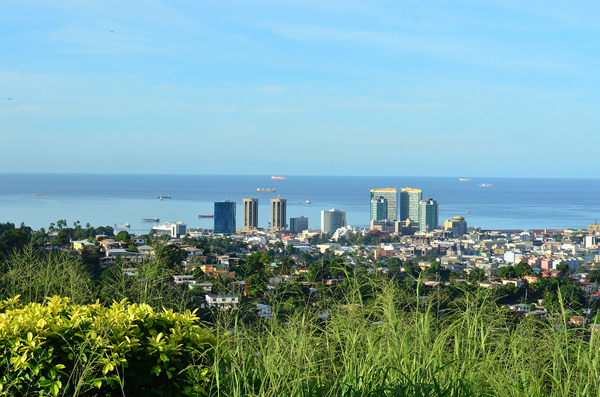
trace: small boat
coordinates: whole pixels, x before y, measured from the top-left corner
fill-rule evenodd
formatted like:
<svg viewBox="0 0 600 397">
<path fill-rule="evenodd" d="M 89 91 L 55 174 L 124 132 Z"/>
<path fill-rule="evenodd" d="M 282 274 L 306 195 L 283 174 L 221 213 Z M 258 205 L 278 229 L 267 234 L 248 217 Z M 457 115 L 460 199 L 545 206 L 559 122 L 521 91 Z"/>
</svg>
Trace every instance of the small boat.
<svg viewBox="0 0 600 397">
<path fill-rule="evenodd" d="M 159 195 L 156 197 L 160 200 L 170 198 L 172 197 L 170 195 L 166 196 L 163 196 Z"/>
<path fill-rule="evenodd" d="M 276 192 L 276 189 L 269 189 L 259 188 L 255 191 L 265 193 L 271 193 Z"/>
<path fill-rule="evenodd" d="M 460 178 L 459 181 L 464 182 L 469 182 L 472 180 L 470 179 Z"/>
<path fill-rule="evenodd" d="M 208 214 L 210 215 L 198 215 L 198 218 L 212 218 L 215 216 L 212 214 Z"/>
<path fill-rule="evenodd" d="M 32 193 L 32 196 L 42 196 L 42 194 L 34 193 Z"/>
<path fill-rule="evenodd" d="M 271 179 L 274 180 L 285 180 L 288 178 L 284 177 L 272 176 Z"/>
<path fill-rule="evenodd" d="M 493 187 L 493 185 L 488 183 L 485 183 L 477 186 L 481 187 Z"/>
<path fill-rule="evenodd" d="M 116 230 L 117 229 L 128 229 L 130 228 L 130 224 L 127 222 L 125 223 L 118 223 L 114 224 Z"/>
<path fill-rule="evenodd" d="M 144 218 L 140 221 L 143 222 L 159 222 L 159 218 Z"/>
<path fill-rule="evenodd" d="M 300 204 L 310 204 L 312 203 L 308 200 L 304 200 L 306 201 L 299 201 Z"/>
</svg>

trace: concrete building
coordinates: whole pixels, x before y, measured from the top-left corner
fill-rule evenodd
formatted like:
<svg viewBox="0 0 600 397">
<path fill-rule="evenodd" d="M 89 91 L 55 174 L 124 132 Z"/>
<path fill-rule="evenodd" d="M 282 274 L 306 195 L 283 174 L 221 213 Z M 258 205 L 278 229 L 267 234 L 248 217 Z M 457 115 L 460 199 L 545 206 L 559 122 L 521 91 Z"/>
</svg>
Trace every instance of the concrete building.
<svg viewBox="0 0 600 397">
<path fill-rule="evenodd" d="M 373 189 L 370 191 L 371 205 L 371 220 L 382 221 L 380 220 L 388 219 L 394 221 L 398 219 L 398 188 L 383 188 L 381 189 Z M 383 200 L 377 200 L 379 199 L 385 199 Z"/>
<path fill-rule="evenodd" d="M 243 230 L 249 231 L 258 229 L 258 198 L 243 198 Z"/>
<path fill-rule="evenodd" d="M 334 234 L 337 229 L 346 226 L 346 212 L 338 209 L 332 209 L 328 211 L 321 211 L 321 231 L 324 233 Z"/>
<path fill-rule="evenodd" d="M 227 200 L 220 202 L 214 202 L 214 234 L 234 234 L 236 230 L 236 203 Z"/>
<path fill-rule="evenodd" d="M 447 220 L 443 223 L 446 230 L 450 230 L 458 236 L 462 236 L 462 235 L 467 233 L 467 223 L 464 217 L 460 216 L 454 216 L 451 220 Z"/>
<path fill-rule="evenodd" d="M 290 218 L 290 230 L 292 233 L 299 234 L 303 232 L 301 231 L 308 230 L 308 218 L 301 216 L 302 217 Z"/>
<path fill-rule="evenodd" d="M 235 294 L 207 294 L 205 298 L 206 302 L 206 306 L 210 308 L 216 307 L 222 309 L 228 309 L 234 307 L 236 307 L 239 302 L 239 296 Z"/>
<path fill-rule="evenodd" d="M 430 198 L 426 198 L 425 200 L 421 200 L 419 204 L 419 232 L 431 232 L 439 227 L 439 212 L 438 203 L 434 200 Z"/>
<path fill-rule="evenodd" d="M 286 213 L 287 199 L 282 199 L 278 196 L 279 197 L 275 199 L 271 199 L 271 225 L 270 229 L 273 231 L 286 230 L 287 226 L 286 219 Z"/>
<path fill-rule="evenodd" d="M 168 234 L 173 238 L 179 238 L 184 237 L 187 233 L 187 225 L 182 222 L 166 222 L 162 225 L 157 225 L 152 228 L 156 233 L 161 235 Z"/>
<path fill-rule="evenodd" d="M 402 188 L 400 194 L 400 219 L 403 221 L 410 219 L 412 226 L 420 221 L 419 210 L 419 204 L 421 200 L 422 196 L 422 191 L 418 189 L 408 188 Z"/>
</svg>

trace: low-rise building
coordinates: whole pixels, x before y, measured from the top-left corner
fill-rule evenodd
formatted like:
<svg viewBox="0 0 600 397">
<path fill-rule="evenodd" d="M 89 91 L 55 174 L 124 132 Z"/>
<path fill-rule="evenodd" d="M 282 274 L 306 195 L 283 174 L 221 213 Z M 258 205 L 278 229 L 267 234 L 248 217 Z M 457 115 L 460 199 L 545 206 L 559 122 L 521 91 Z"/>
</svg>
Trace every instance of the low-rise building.
<svg viewBox="0 0 600 397">
<path fill-rule="evenodd" d="M 513 284 L 518 288 L 525 285 L 525 281 L 522 279 L 504 279 L 501 281 L 503 285 L 512 284 Z"/>
<path fill-rule="evenodd" d="M 239 300 L 239 296 L 235 294 L 207 294 L 205 300 L 206 298 L 206 303 L 207 307 L 211 308 L 228 309 L 233 308 L 238 306 Z"/>
</svg>

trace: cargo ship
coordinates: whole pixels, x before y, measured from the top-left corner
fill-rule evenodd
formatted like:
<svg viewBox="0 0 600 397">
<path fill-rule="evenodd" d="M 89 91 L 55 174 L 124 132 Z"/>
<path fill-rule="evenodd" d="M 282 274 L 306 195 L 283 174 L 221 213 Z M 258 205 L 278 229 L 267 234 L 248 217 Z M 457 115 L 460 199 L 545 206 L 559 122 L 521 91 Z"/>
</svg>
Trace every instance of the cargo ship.
<svg viewBox="0 0 600 397">
<path fill-rule="evenodd" d="M 269 189 L 259 188 L 255 191 L 265 193 L 271 193 L 276 192 L 276 189 Z"/>
<path fill-rule="evenodd" d="M 299 201 L 300 204 L 310 204 L 312 203 L 308 200 L 304 200 L 306 201 Z"/>
<path fill-rule="evenodd" d="M 157 197 L 159 200 L 171 198 L 171 197 L 169 194 L 168 196 L 164 196 L 158 195 Z"/>
<path fill-rule="evenodd" d="M 130 224 L 127 222 L 125 223 L 118 223 L 114 224 L 116 230 L 117 229 L 128 229 L 130 228 Z"/>
<path fill-rule="evenodd" d="M 493 187 L 493 185 L 488 183 L 485 183 L 477 186 L 481 187 Z"/>
<path fill-rule="evenodd" d="M 272 176 L 271 179 L 276 180 L 285 180 L 288 178 L 284 177 Z"/>
<path fill-rule="evenodd" d="M 32 193 L 32 196 L 42 196 L 42 194 L 36 193 Z"/>
<path fill-rule="evenodd" d="M 142 222 L 159 222 L 159 218 L 145 218 L 140 221 Z"/>
<path fill-rule="evenodd" d="M 198 218 L 212 218 L 215 216 L 212 214 L 208 214 L 210 215 L 198 215 Z"/>
<path fill-rule="evenodd" d="M 459 181 L 464 182 L 469 182 L 472 180 L 470 179 L 462 178 L 460 179 L 459 180 Z"/>
</svg>

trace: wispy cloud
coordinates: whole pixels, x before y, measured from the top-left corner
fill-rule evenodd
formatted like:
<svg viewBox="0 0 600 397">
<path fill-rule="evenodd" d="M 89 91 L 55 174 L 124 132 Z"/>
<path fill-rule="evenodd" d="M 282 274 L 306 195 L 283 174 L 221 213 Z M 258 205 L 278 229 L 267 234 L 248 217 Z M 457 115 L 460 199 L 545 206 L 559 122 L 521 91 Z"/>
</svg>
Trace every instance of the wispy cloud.
<svg viewBox="0 0 600 397">
<path fill-rule="evenodd" d="M 567 54 L 556 52 L 551 49 L 540 50 L 534 46 L 522 45 L 513 45 L 509 48 L 499 41 L 488 38 L 452 36 L 441 34 L 429 34 L 394 32 L 358 29 L 345 29 L 334 27 L 318 25 L 281 25 L 270 28 L 274 33 L 291 40 L 318 45 L 332 44 L 332 42 L 345 43 L 352 46 L 362 46 L 362 50 L 376 49 L 401 57 L 409 53 L 415 53 L 424 55 L 434 59 L 453 63 L 459 65 L 476 65 L 494 69 L 535 71 L 545 73 L 581 72 L 581 68 Z"/>
<path fill-rule="evenodd" d="M 205 104 L 199 105 L 198 104 L 197 109 L 204 111 L 208 111 L 218 113 L 235 113 L 238 111 L 236 108 L 230 107 L 220 103 L 215 103 L 213 104 Z"/>
<path fill-rule="evenodd" d="M 302 113 L 306 113 L 309 111 L 305 109 L 296 108 L 276 107 L 267 107 L 253 110 L 249 110 L 248 113 L 257 114 L 287 114 Z"/>
<path fill-rule="evenodd" d="M 121 54 L 153 52 L 157 50 L 150 38 L 129 33 L 125 29 L 121 30 L 102 26 L 89 26 L 76 22 L 60 28 L 48 34 L 46 37 L 53 41 L 71 44 L 67 47 L 62 47 L 61 52 L 72 52 L 102 54 Z M 110 30 L 115 30 L 115 32 L 110 32 Z"/>
<path fill-rule="evenodd" d="M 262 93 L 267 94 L 282 94 L 288 91 L 287 87 L 279 86 L 260 86 L 262 87 L 257 87 L 257 90 Z"/>
</svg>

